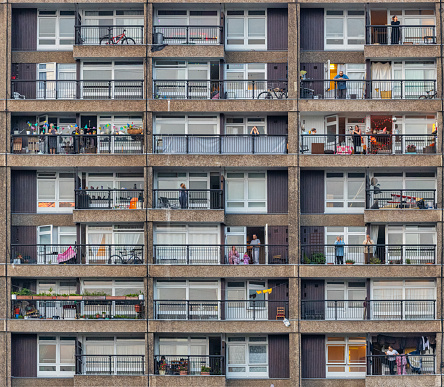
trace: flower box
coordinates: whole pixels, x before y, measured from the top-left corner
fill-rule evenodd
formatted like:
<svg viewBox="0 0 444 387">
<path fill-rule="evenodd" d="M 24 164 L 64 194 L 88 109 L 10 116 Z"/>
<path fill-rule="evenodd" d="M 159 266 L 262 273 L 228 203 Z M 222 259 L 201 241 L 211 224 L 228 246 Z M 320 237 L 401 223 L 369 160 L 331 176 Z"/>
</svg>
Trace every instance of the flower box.
<svg viewBox="0 0 444 387">
<path fill-rule="evenodd" d="M 57 296 L 57 298 L 55 299 L 60 300 L 65 300 L 65 301 L 69 300 L 69 296 Z"/>
<path fill-rule="evenodd" d="M 107 296 L 83 296 L 83 300 L 105 300 L 105 297 Z"/>
<path fill-rule="evenodd" d="M 181 373 L 179 374 L 183 376 L 188 374 L 187 371 L 178 371 Z"/>
<path fill-rule="evenodd" d="M 201 375 L 208 375 L 209 377 L 210 373 L 211 372 L 201 372 Z"/>
<path fill-rule="evenodd" d="M 137 296 L 133 297 L 125 296 L 125 298 L 123 299 L 128 300 L 139 300 L 139 297 Z"/>
<path fill-rule="evenodd" d="M 77 295 L 79 296 L 70 296 L 72 295 L 68 296 L 68 299 L 71 300 L 76 300 L 78 301 L 83 299 L 83 296 Z"/>
<path fill-rule="evenodd" d="M 159 370 L 159 375 L 164 376 L 165 374 L 165 370 Z"/>
<path fill-rule="evenodd" d="M 124 300 L 127 298 L 124 296 L 106 296 L 106 300 Z"/>
<path fill-rule="evenodd" d="M 30 299 L 33 297 L 31 296 L 17 295 L 17 300 L 23 300 Z"/>
<path fill-rule="evenodd" d="M 37 295 L 31 297 L 33 298 L 31 299 L 36 300 L 52 300 L 53 298 L 53 296 L 35 296 Z M 29 296 L 28 297 L 29 299 Z"/>
</svg>

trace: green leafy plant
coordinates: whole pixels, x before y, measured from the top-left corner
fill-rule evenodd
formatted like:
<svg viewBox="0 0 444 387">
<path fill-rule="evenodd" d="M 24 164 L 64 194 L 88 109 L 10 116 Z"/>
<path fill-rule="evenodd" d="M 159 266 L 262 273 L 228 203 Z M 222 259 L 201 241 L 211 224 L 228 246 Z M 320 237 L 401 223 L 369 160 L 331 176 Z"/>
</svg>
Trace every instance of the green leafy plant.
<svg viewBox="0 0 444 387">
<path fill-rule="evenodd" d="M 356 262 L 354 260 L 348 259 L 345 261 L 347 265 L 347 262 L 349 264 L 353 264 Z"/>
<path fill-rule="evenodd" d="M 32 291 L 26 288 L 22 288 L 22 289 L 16 292 L 12 292 L 12 294 L 14 294 L 24 296 L 32 295 L 33 294 Z"/>
<path fill-rule="evenodd" d="M 410 259 L 406 259 L 406 264 L 411 264 L 411 260 Z"/>
<path fill-rule="evenodd" d="M 381 260 L 377 257 L 371 257 L 369 261 L 370 264 L 381 264 Z"/>
<path fill-rule="evenodd" d="M 108 294 L 104 292 L 98 292 L 100 291 L 95 292 L 91 292 L 85 291 L 83 293 L 84 296 L 105 296 Z"/>
<path fill-rule="evenodd" d="M 311 257 L 311 263 L 320 264 L 325 264 L 326 262 L 325 254 L 317 252 L 319 253 L 313 253 Z"/>
<path fill-rule="evenodd" d="M 211 368 L 210 367 L 202 366 L 201 368 L 201 372 L 210 372 L 211 370 Z"/>
<path fill-rule="evenodd" d="M 310 264 L 311 262 L 307 255 L 304 253 L 303 262 L 305 264 Z"/>
</svg>

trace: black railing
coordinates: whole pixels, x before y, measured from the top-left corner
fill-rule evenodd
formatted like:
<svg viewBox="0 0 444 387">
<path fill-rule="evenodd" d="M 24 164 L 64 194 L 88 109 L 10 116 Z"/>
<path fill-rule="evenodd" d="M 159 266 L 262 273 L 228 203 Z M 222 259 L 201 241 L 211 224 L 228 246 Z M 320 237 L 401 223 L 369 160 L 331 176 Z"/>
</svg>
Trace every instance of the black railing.
<svg viewBox="0 0 444 387">
<path fill-rule="evenodd" d="M 113 26 L 107 25 L 75 25 L 75 45 L 104 45 L 125 44 L 123 45 L 132 44 L 143 44 L 143 26 L 125 25 L 124 26 L 120 25 Z"/>
<path fill-rule="evenodd" d="M 223 44 L 223 26 L 210 26 L 198 25 L 194 26 L 188 25 L 189 26 L 169 25 L 153 26 L 153 39 L 156 34 L 162 34 L 163 44 L 176 45 L 216 45 Z M 153 43 L 159 44 L 159 41 L 154 40 Z"/>
<path fill-rule="evenodd" d="M 22 154 L 138 154 L 143 153 L 143 134 L 133 135 L 109 135 L 99 134 L 59 135 L 15 134 L 11 136 L 11 153 Z"/>
<path fill-rule="evenodd" d="M 301 319 L 304 320 L 433 320 L 436 318 L 435 313 L 436 300 L 301 300 Z"/>
<path fill-rule="evenodd" d="M 145 355 L 76 355 L 76 375 L 143 375 L 145 372 Z"/>
<path fill-rule="evenodd" d="M 75 208 L 78 209 L 143 209 L 143 189 L 75 189 Z"/>
<path fill-rule="evenodd" d="M 170 189 L 153 189 L 153 208 L 176 209 L 224 209 L 224 203 L 223 190 L 219 189 L 209 189 L 205 190 L 193 189 L 183 189 L 178 190 Z"/>
<path fill-rule="evenodd" d="M 221 80 L 153 80 L 153 98 L 158 99 L 256 99 L 287 99 L 287 92 L 288 84 L 287 80 L 229 80 L 225 81 Z"/>
<path fill-rule="evenodd" d="M 112 244 L 74 244 L 70 245 L 52 244 L 32 244 L 27 245 L 11 244 L 11 255 L 10 262 L 14 264 L 113 264 L 144 264 L 144 245 L 140 244 L 136 245 Z"/>
<path fill-rule="evenodd" d="M 153 245 L 153 260 L 154 264 L 202 265 L 221 264 L 239 265 L 252 264 L 264 264 L 275 265 L 288 264 L 288 245 L 260 245 L 255 247 L 252 245 L 235 245 L 236 250 L 232 251 L 232 245 Z"/>
<path fill-rule="evenodd" d="M 144 300 L 133 301 L 129 300 L 80 300 L 76 301 L 62 300 L 58 300 L 53 296 L 54 300 L 41 300 L 42 296 L 35 296 L 28 299 L 12 300 L 11 305 L 11 318 L 46 319 L 60 319 L 64 320 L 69 319 L 144 319 L 145 315 Z"/>
<path fill-rule="evenodd" d="M 352 134 L 301 134 L 300 154 L 338 154 L 342 155 L 363 154 L 436 154 L 436 135 L 432 134 L 420 134 L 416 135 L 398 134 L 366 134 L 353 136 Z"/>
<path fill-rule="evenodd" d="M 143 99 L 143 80 L 11 80 L 11 99 L 84 99 L 93 100 L 97 99 L 101 100 L 106 99 L 134 100 Z"/>
<path fill-rule="evenodd" d="M 436 98 L 437 89 L 435 80 L 332 80 L 305 80 L 301 81 L 301 88 L 300 95 L 302 99 L 393 99 L 418 99 Z"/>
<path fill-rule="evenodd" d="M 319 245 L 301 245 L 301 264 L 346 264 L 348 260 L 348 264 L 412 264 L 416 265 L 427 264 L 436 264 L 436 245 L 428 245 L 424 244 L 420 245 L 400 244 L 401 245 L 392 244 L 354 245 L 350 244 L 344 245 L 337 245 L 331 244 Z"/>
<path fill-rule="evenodd" d="M 219 135 L 215 134 L 201 135 L 175 134 L 159 134 L 153 135 L 154 145 L 154 153 L 173 154 L 285 154 L 288 152 L 287 145 L 288 142 L 287 135 L 252 135 L 246 134 L 242 135 Z"/>
<path fill-rule="evenodd" d="M 401 44 L 406 45 L 417 44 L 436 44 L 436 30 L 434 25 L 428 25 L 424 26 L 416 25 L 401 25 L 397 26 L 387 25 L 366 25 L 366 44 L 375 45 L 397 45 Z"/>
<path fill-rule="evenodd" d="M 200 355 L 154 355 L 154 374 L 159 375 L 224 375 L 225 373 L 224 357 L 219 355 L 208 355 L 204 356 Z"/>
<path fill-rule="evenodd" d="M 282 320 L 288 317 L 288 301 L 275 301 L 253 299 L 249 300 L 183 300 L 154 300 L 154 318 L 158 320 L 246 320 L 250 321 L 261 320 Z"/>
<path fill-rule="evenodd" d="M 435 369 L 436 355 L 421 354 L 420 351 L 416 350 L 407 354 L 391 355 L 367 355 L 367 375 L 372 376 L 382 376 L 405 375 L 420 375 L 435 374 Z"/>
<path fill-rule="evenodd" d="M 367 209 L 436 209 L 436 190 L 432 189 L 413 190 L 407 189 L 398 189 L 400 190 L 392 189 L 380 189 L 376 187 L 375 189 L 367 190 Z"/>
</svg>

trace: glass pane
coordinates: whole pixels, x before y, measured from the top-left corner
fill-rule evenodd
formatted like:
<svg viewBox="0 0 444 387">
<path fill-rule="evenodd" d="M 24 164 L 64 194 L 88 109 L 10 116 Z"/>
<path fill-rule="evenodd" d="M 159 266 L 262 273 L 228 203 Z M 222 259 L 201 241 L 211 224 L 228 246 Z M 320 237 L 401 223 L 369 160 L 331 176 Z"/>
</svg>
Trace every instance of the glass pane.
<svg viewBox="0 0 444 387">
<path fill-rule="evenodd" d="M 249 18 L 248 21 L 248 36 L 251 37 L 264 37 L 265 35 L 265 18 Z"/>
<path fill-rule="evenodd" d="M 60 345 L 60 363 L 74 363 L 75 361 L 75 347 L 74 342 L 71 344 L 64 344 Z"/>
<path fill-rule="evenodd" d="M 328 363 L 345 363 L 345 345 L 343 346 L 327 346 L 327 355 Z"/>
<path fill-rule="evenodd" d="M 242 181 L 227 181 L 227 199 L 230 200 L 243 200 L 244 198 L 244 182 Z"/>
<path fill-rule="evenodd" d="M 266 199 L 265 190 L 265 181 L 248 180 L 248 199 L 254 200 L 256 199 L 260 200 L 264 200 Z"/>
<path fill-rule="evenodd" d="M 56 363 L 56 346 L 55 344 L 53 345 L 40 345 L 39 348 L 39 363 Z"/>
<path fill-rule="evenodd" d="M 365 364 L 366 354 L 366 349 L 365 345 L 363 346 L 349 346 L 349 364 L 352 364 L 361 363 Z"/>
<path fill-rule="evenodd" d="M 39 180 L 38 183 L 38 199 L 41 200 L 47 200 L 47 199 L 51 200 L 55 200 L 55 180 Z"/>
<path fill-rule="evenodd" d="M 264 345 L 250 345 L 249 348 L 249 360 L 250 364 L 266 364 L 267 362 L 266 346 Z"/>
<path fill-rule="evenodd" d="M 246 364 L 245 355 L 245 345 L 229 345 L 228 348 L 228 364 Z"/>
<path fill-rule="evenodd" d="M 227 21 L 227 35 L 229 38 L 238 37 L 243 37 L 244 35 L 244 19 L 240 18 L 228 18 Z"/>
<path fill-rule="evenodd" d="M 344 197 L 344 186 L 343 181 L 334 181 L 327 179 L 326 184 L 327 199 L 343 199 Z"/>
<path fill-rule="evenodd" d="M 42 38 L 55 37 L 56 23 L 56 18 L 39 18 L 39 37 Z M 73 30 L 74 32 L 74 28 L 73 26 Z"/>
</svg>

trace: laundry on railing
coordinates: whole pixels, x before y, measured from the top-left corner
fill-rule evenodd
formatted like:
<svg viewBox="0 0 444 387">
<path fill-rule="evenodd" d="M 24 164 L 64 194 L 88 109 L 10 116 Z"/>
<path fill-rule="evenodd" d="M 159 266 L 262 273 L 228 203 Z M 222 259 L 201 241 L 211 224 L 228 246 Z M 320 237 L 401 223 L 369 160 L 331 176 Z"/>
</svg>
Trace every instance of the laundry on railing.
<svg viewBox="0 0 444 387">
<path fill-rule="evenodd" d="M 76 256 L 76 252 L 73 250 L 71 246 L 66 250 L 66 251 L 60 254 L 58 254 L 57 259 L 57 261 L 58 263 L 65 262 L 75 257 Z"/>
</svg>

